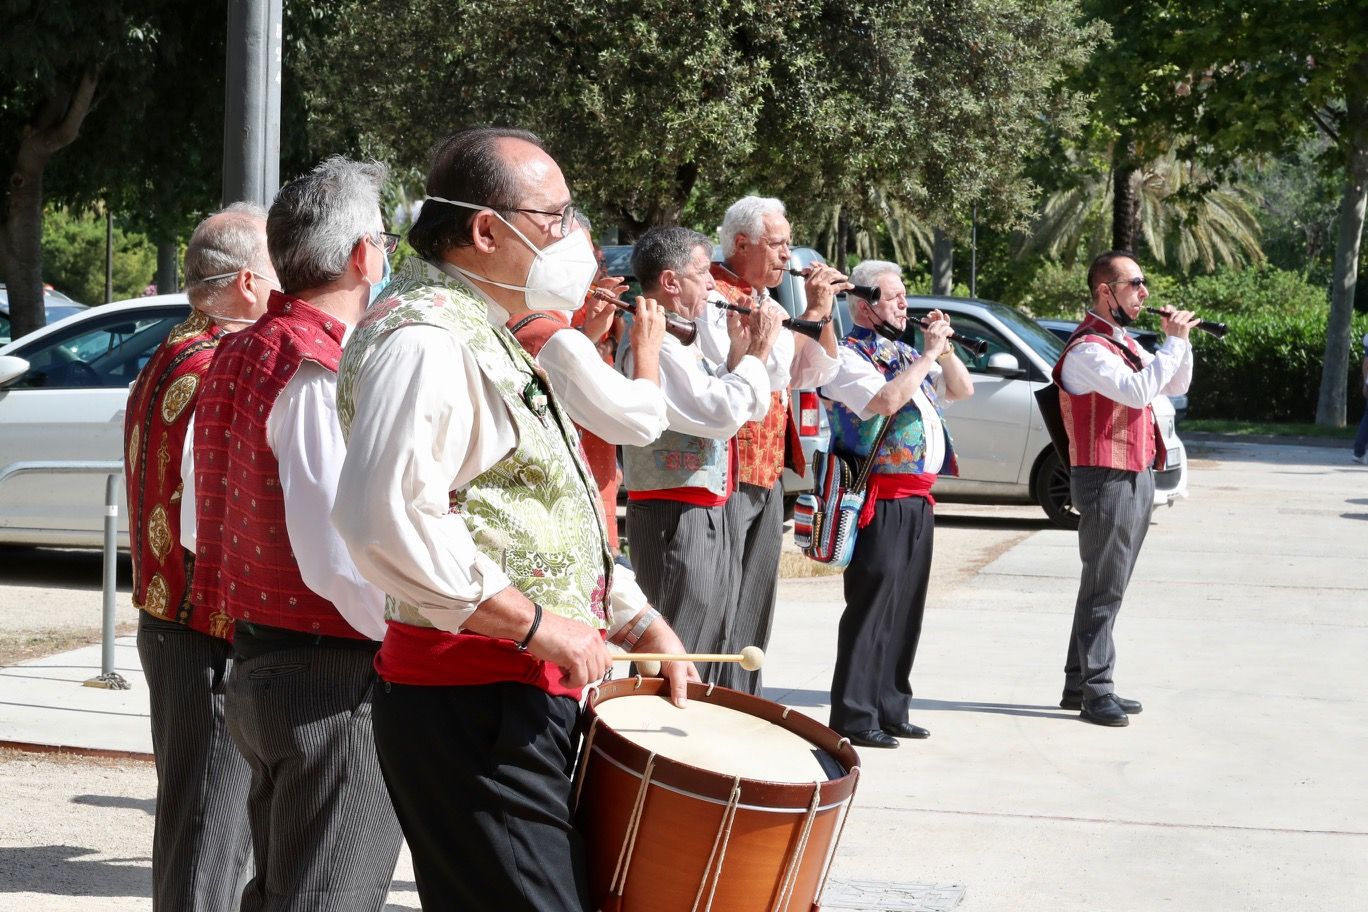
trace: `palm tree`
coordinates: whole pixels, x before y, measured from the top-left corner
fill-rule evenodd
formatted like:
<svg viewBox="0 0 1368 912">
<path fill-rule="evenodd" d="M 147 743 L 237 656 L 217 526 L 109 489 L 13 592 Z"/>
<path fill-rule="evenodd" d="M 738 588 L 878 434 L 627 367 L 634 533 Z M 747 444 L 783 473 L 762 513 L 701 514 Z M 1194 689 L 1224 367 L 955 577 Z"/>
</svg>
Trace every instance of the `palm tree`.
<svg viewBox="0 0 1368 912">
<path fill-rule="evenodd" d="M 1185 273 L 1197 266 L 1209 273 L 1219 265 L 1236 268 L 1264 262 L 1257 216 L 1258 196 L 1246 188 L 1228 183 L 1214 184 L 1195 162 L 1180 159 L 1172 151 L 1142 165 L 1135 180 L 1140 236 L 1149 255 L 1160 265 L 1172 264 Z M 1114 174 L 1086 170 L 1084 179 L 1073 187 L 1054 194 L 1047 199 L 1019 254 L 1041 254 L 1072 264 L 1080 251 L 1098 251 L 1113 245 Z"/>
</svg>

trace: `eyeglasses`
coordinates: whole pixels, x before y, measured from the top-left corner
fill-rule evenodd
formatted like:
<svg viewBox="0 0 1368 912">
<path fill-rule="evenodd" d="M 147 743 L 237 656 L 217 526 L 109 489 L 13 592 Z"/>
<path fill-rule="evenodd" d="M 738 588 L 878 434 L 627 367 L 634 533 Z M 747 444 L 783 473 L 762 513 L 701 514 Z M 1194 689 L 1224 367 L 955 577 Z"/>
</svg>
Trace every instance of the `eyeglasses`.
<svg viewBox="0 0 1368 912">
<path fill-rule="evenodd" d="M 399 235 L 392 233 L 382 231 L 377 233 L 379 238 L 377 245 L 388 255 L 393 255 L 397 249 L 401 239 Z"/>
<path fill-rule="evenodd" d="M 241 270 L 204 277 L 198 280 L 198 284 L 206 284 L 231 278 L 238 276 Z M 278 288 L 281 287 L 279 282 L 263 275 L 252 270 L 247 270 L 249 274 L 257 278 Z"/>
<path fill-rule="evenodd" d="M 1126 279 L 1118 280 L 1106 283 L 1109 285 L 1127 285 L 1133 289 L 1137 289 L 1146 286 L 1146 280 L 1143 276 Z"/>
<path fill-rule="evenodd" d="M 526 208 L 515 208 L 510 211 L 528 214 L 536 214 L 559 219 L 559 236 L 563 238 L 568 236 L 572 227 L 576 222 L 577 211 L 573 203 L 565 206 L 561 211 L 549 211 Z"/>
</svg>

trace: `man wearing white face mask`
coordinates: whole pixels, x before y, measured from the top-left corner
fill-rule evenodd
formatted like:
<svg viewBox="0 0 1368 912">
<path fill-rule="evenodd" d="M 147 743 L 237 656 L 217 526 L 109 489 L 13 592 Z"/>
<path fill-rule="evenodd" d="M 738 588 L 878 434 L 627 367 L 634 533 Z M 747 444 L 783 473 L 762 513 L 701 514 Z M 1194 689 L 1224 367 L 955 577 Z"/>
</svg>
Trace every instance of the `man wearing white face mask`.
<svg viewBox="0 0 1368 912">
<path fill-rule="evenodd" d="M 384 633 L 382 592 L 362 578 L 329 521 L 344 449 L 334 396 L 343 341 L 381 285 L 393 237 L 383 234 L 378 198 L 385 174 L 384 166 L 332 158 L 280 190 L 268 214 L 266 239 L 281 285 L 256 324 L 223 340 L 205 377 L 195 415 L 193 458 L 184 495 L 192 511 L 181 537 L 197 558 L 190 596 L 197 610 L 225 612 L 235 619 L 235 662 L 226 684 L 225 707 L 229 732 L 252 770 L 248 804 L 256 873 L 243 894 L 241 912 L 327 909 L 345 912 L 378 912 L 384 904 L 402 838 L 388 797 L 370 733 L 376 642 Z"/>
<path fill-rule="evenodd" d="M 385 778 L 410 847 L 424 910 L 589 910 L 583 845 L 569 817 L 580 691 L 610 668 L 605 637 L 632 650 L 679 653 L 680 641 L 611 558 L 595 483 L 578 452 L 578 437 L 552 383 L 504 326 L 513 312 L 577 308 L 597 270 L 590 244 L 576 227 L 565 178 L 535 135 L 517 130 L 481 127 L 460 131 L 438 144 L 427 182 L 428 198 L 408 238 L 418 255 L 396 276 L 389 298 L 369 312 L 346 349 L 340 371 L 337 405 L 349 442 L 332 519 L 364 575 L 386 591 L 389 629 L 375 664 L 384 683 L 375 696 L 375 738 Z M 682 704 L 694 666 L 676 662 L 662 667 L 674 700 Z"/>
</svg>

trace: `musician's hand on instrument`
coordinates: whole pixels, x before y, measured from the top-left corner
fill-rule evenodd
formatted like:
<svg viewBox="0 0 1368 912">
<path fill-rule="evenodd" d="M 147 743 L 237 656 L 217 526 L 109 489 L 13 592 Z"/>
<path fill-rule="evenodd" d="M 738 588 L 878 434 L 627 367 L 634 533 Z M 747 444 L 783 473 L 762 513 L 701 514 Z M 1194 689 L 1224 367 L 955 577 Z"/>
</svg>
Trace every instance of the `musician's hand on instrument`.
<svg viewBox="0 0 1368 912">
<path fill-rule="evenodd" d="M 583 623 L 546 612 L 526 650 L 534 656 L 559 667 L 562 673 L 561 684 L 569 688 L 581 688 L 604 677 L 611 665 L 611 656 L 599 632 Z"/>
<path fill-rule="evenodd" d="M 782 307 L 772 300 L 768 300 L 763 306 L 754 308 L 749 317 L 752 340 L 760 338 L 771 344 L 782 330 L 782 322 L 788 318 L 788 314 Z"/>
<path fill-rule="evenodd" d="M 688 652 L 678 637 L 663 618 L 656 618 L 644 632 L 638 641 L 635 652 L 648 653 L 681 654 Z M 687 685 L 689 681 L 699 682 L 701 679 L 693 663 L 685 661 L 668 661 L 661 663 L 661 675 L 670 686 L 671 701 L 677 706 L 685 705 L 687 693 Z"/>
<path fill-rule="evenodd" d="M 803 319 L 818 320 L 830 316 L 833 303 L 837 294 L 854 287 L 843 274 L 833 267 L 826 264 L 815 263 L 809 268 L 805 281 L 807 308 L 803 315 Z"/>
<path fill-rule="evenodd" d="M 1190 311 L 1176 311 L 1166 305 L 1162 310 L 1161 319 L 1161 327 L 1166 336 L 1173 336 L 1185 340 L 1189 339 L 1190 330 L 1198 324 L 1201 320 Z"/>
<path fill-rule="evenodd" d="M 665 310 L 653 299 L 638 296 L 636 300 L 636 310 L 630 331 L 631 344 L 635 352 L 640 352 L 644 349 L 651 348 L 658 350 L 666 331 Z"/>
<path fill-rule="evenodd" d="M 947 316 L 938 310 L 933 310 L 927 317 L 923 325 L 923 333 L 925 341 L 923 349 L 923 356 L 935 359 L 951 350 L 949 340 L 953 330 Z"/>
<path fill-rule="evenodd" d="M 616 306 L 610 301 L 600 297 L 590 295 L 584 306 L 585 317 L 582 325 L 581 330 L 589 339 L 597 344 L 603 340 L 612 326 L 617 310 Z"/>
</svg>

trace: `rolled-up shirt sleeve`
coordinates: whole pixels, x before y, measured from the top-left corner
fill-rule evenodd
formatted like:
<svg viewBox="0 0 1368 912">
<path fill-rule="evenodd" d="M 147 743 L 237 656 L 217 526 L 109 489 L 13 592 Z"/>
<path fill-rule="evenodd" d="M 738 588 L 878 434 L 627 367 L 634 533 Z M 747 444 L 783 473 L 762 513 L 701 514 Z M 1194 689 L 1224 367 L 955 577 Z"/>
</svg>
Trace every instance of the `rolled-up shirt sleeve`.
<svg viewBox="0 0 1368 912">
<path fill-rule="evenodd" d="M 832 381 L 837 375 L 840 369 L 839 348 L 837 357 L 830 356 L 819 342 L 805 337 L 795 337 L 795 349 L 793 357 L 791 376 L 791 385 L 796 388 L 818 388 Z"/>
<path fill-rule="evenodd" d="M 376 345 L 355 380 L 355 412 L 331 518 L 362 574 L 391 596 L 414 606 L 441 629 L 458 630 L 480 604 L 511 584 L 499 564 L 480 552 L 461 515 L 450 510 L 450 492 L 465 485 L 509 454 L 518 443 L 514 422 L 496 389 L 453 335 L 437 327 L 411 326 L 395 330 Z"/>
<path fill-rule="evenodd" d="M 614 567 L 610 595 L 608 636 L 612 637 L 616 635 L 649 604 L 648 598 L 636 580 L 632 570 L 619 564 Z"/>
<path fill-rule="evenodd" d="M 583 333 L 573 330 L 562 330 L 551 335 L 539 352 L 536 361 L 547 373 L 553 392 L 571 419 L 577 424 L 610 444 L 644 446 L 656 440 L 667 427 L 665 399 L 658 386 L 647 380 L 633 380 L 619 373 L 603 361 L 594 345 Z"/>
<path fill-rule="evenodd" d="M 889 382 L 873 363 L 847 346 L 840 346 L 838 350 L 838 369 L 833 378 L 820 389 L 821 396 L 841 403 L 852 411 L 863 421 L 871 420 L 876 414 L 868 408 L 870 401 Z M 940 396 L 944 394 L 943 370 L 938 365 L 931 365 L 926 378 L 931 381 Z"/>
</svg>

